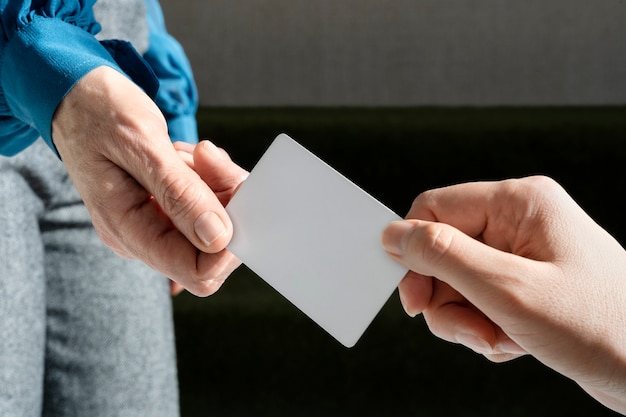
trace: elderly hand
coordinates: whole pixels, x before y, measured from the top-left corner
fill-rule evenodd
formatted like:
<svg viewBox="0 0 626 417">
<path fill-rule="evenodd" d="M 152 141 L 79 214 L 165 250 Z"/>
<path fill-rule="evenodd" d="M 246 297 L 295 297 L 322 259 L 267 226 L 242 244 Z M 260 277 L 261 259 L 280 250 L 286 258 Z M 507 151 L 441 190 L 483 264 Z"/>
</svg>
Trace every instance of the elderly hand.
<svg viewBox="0 0 626 417">
<path fill-rule="evenodd" d="M 80 80 L 59 105 L 53 119 L 52 132 L 54 143 L 89 211 L 95 228 L 102 240 L 120 255 L 141 260 L 197 295 L 206 296 L 216 291 L 238 262 L 225 248 L 232 235 L 232 225 L 222 203 L 212 187 L 226 196 L 245 178 L 246 172 L 228 159 L 217 160 L 203 146 L 199 149 L 202 168 L 198 174 L 180 158 L 170 140 L 164 118 L 152 100 L 138 87 L 117 71 L 107 67 L 98 67 Z"/>
</svg>

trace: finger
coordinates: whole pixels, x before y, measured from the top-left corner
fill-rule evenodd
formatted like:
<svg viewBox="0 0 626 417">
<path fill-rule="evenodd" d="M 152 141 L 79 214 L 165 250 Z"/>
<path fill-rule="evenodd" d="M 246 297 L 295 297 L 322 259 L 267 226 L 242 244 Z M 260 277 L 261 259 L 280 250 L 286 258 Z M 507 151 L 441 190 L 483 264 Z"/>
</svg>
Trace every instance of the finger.
<svg viewBox="0 0 626 417">
<path fill-rule="evenodd" d="M 406 219 L 420 219 L 449 224 L 469 236 L 488 242 L 489 246 L 502 250 L 511 252 L 514 248 L 517 226 L 528 212 L 527 208 L 530 201 L 528 191 L 520 192 L 520 188 L 528 189 L 528 179 L 523 180 L 509 180 L 497 182 L 479 182 L 460 184 L 428 191 L 421 194 L 415 199 Z"/>
<path fill-rule="evenodd" d="M 213 191 L 221 203 L 225 206 L 230 200 L 232 196 L 239 186 L 248 177 L 248 172 L 234 163 L 223 149 L 219 148 L 209 141 L 201 141 L 195 148 L 193 156 L 195 165 L 195 170 L 205 182 Z"/>
<path fill-rule="evenodd" d="M 232 273 L 236 269 L 241 265 L 241 261 L 229 251 L 225 249 L 220 252 L 215 254 L 211 254 L 201 253 L 198 262 L 198 268 L 203 271 L 204 276 L 210 276 L 211 278 L 202 282 L 202 289 L 205 294 L 212 294 L 218 290 Z"/>
<path fill-rule="evenodd" d="M 462 344 L 481 354 L 491 354 L 496 343 L 496 332 L 494 323 L 487 318 L 469 303 L 465 300 L 449 301 L 444 303 L 432 305 L 425 309 L 423 313 L 425 319 L 431 332 L 440 338 L 450 342 Z M 439 282 L 439 286 L 446 286 L 446 284 Z M 439 288 L 438 291 L 446 291 Z"/>
<path fill-rule="evenodd" d="M 160 208 L 154 199 L 149 198 L 144 204 L 137 204 L 128 211 L 118 226 L 126 230 L 125 234 L 116 238 L 123 241 L 113 239 L 109 241 L 103 237 L 103 241 L 113 248 L 123 248 L 115 251 L 123 253 L 126 257 L 140 259 L 154 269 L 171 278 L 177 284 L 171 286 L 172 294 L 180 293 L 180 287 L 184 287 L 192 294 L 203 297 L 211 295 L 217 291 L 226 279 L 241 263 L 232 253 L 224 249 L 217 253 L 206 253 L 199 250 L 176 228 Z M 99 223 L 94 222 L 94 227 Z"/>
<path fill-rule="evenodd" d="M 481 233 L 486 223 L 487 215 L 492 211 L 493 195 L 499 189 L 494 182 L 474 182 L 455 185 L 427 191 L 419 195 L 414 201 L 406 217 L 449 224 L 471 236 L 475 236 Z"/>
<path fill-rule="evenodd" d="M 175 296 L 179 294 L 183 291 L 184 291 L 184 287 L 178 283 L 174 281 L 170 280 L 170 294 L 173 296 Z"/>
<path fill-rule="evenodd" d="M 442 339 L 465 346 L 495 362 L 499 362 L 512 359 L 526 353 L 518 344 L 513 341 L 491 320 L 455 290 L 447 284 L 438 280 L 433 280 L 433 291 L 434 295 L 428 307 L 424 310 L 423 314 L 431 332 Z"/>
<path fill-rule="evenodd" d="M 167 135 L 167 127 L 160 113 L 146 113 L 145 109 L 150 107 L 146 103 L 141 114 L 134 119 L 132 111 L 124 115 L 123 125 L 127 127 L 128 134 L 116 139 L 120 144 L 106 148 L 106 157 L 126 172 L 153 196 L 172 222 L 195 247 L 207 253 L 217 253 L 227 245 L 232 235 L 232 224 L 224 208 L 210 188 L 188 164 L 179 155 L 188 151 L 182 143 L 174 146 Z M 136 120 L 144 120 L 140 125 Z M 150 124 L 146 120 L 153 120 Z M 124 213 L 124 209 L 117 212 Z"/>
<path fill-rule="evenodd" d="M 175 142 L 173 145 L 178 155 L 185 163 L 189 168 L 194 169 L 194 165 L 193 154 L 195 147 L 195 145 L 184 142 Z"/>
<path fill-rule="evenodd" d="M 513 340 L 501 329 L 497 327 L 496 332 L 496 344 L 494 347 L 494 352 L 485 356 L 493 362 L 503 362 L 512 360 L 529 354 L 526 350 Z"/>
<path fill-rule="evenodd" d="M 414 317 L 422 312 L 428 305 L 431 299 L 432 293 L 432 278 L 421 275 L 411 271 L 409 271 L 398 285 L 400 301 L 405 311 L 409 316 Z"/>
<path fill-rule="evenodd" d="M 129 249 L 134 257 L 144 260 L 147 264 L 160 271 L 189 290 L 193 294 L 203 296 L 212 294 L 219 288 L 226 278 L 241 262 L 230 253 L 223 250 L 232 233 L 232 226 L 222 204 L 206 183 L 179 158 L 180 165 L 175 168 L 180 171 L 179 176 L 187 175 L 196 186 L 196 191 L 189 187 L 181 186 L 182 191 L 192 195 L 191 202 L 199 205 L 202 197 L 209 202 L 209 211 L 200 214 L 193 225 L 195 234 L 201 235 L 203 226 L 205 234 L 218 236 L 212 240 L 207 239 L 206 245 L 198 244 L 187 236 L 170 213 L 157 199 L 146 197 L 147 192 L 122 171 L 114 171 L 123 178 L 117 180 L 125 183 L 125 187 L 112 187 L 117 190 L 127 189 L 127 197 L 106 199 L 113 205 L 119 205 L 123 207 L 113 207 L 108 213 L 126 213 L 123 217 L 115 221 L 119 229 L 128 231 L 122 236 L 125 243 L 121 246 Z M 174 147 L 169 146 L 170 151 L 186 154 L 191 151 L 191 147 L 178 145 Z M 208 228 L 200 223 L 210 217 L 207 221 L 219 223 L 216 227 L 210 224 Z M 165 173 L 174 172 L 169 165 Z M 198 190 L 204 191 L 203 196 L 197 196 Z M 198 209 L 188 209 L 189 213 Z M 185 214 L 183 209 L 180 214 Z"/>
<path fill-rule="evenodd" d="M 190 155 L 193 155 L 194 150 L 197 144 L 194 144 L 186 142 L 180 141 L 175 141 L 177 142 L 173 142 L 173 145 L 176 150 L 179 151 L 186 153 Z"/>
<path fill-rule="evenodd" d="M 232 224 L 228 215 L 216 195 L 204 181 L 176 154 L 176 150 L 169 144 L 161 145 L 156 141 L 148 152 L 148 157 L 141 162 L 149 161 L 149 166 L 143 170 L 131 164 L 124 167 L 131 175 L 135 176 L 148 191 L 153 195 L 164 212 L 172 222 L 195 247 L 206 253 L 216 253 L 225 248 L 232 236 Z"/>
<path fill-rule="evenodd" d="M 521 300 L 530 299 L 537 299 L 537 294 L 524 294 L 534 290 L 526 278 L 537 275 L 544 266 L 540 263 L 492 248 L 464 234 L 449 225 L 417 220 L 392 222 L 385 230 L 383 236 L 383 245 L 391 257 L 403 265 L 419 274 L 434 277 L 448 284 L 461 294 L 498 324 L 498 320 L 508 320 L 519 313 Z M 507 264 L 507 268 L 500 267 Z"/>
<path fill-rule="evenodd" d="M 561 216 L 557 201 L 572 201 L 567 194 L 554 180 L 547 177 L 536 176 L 495 182 L 480 182 L 461 184 L 425 192 L 416 198 L 411 209 L 406 217 L 444 223 L 451 225 L 465 234 L 486 243 L 490 247 L 524 256 L 531 259 L 549 260 L 549 252 L 542 250 L 530 250 L 527 237 L 532 234 L 534 240 L 546 238 L 545 233 L 536 233 L 554 229 L 554 216 Z"/>
</svg>

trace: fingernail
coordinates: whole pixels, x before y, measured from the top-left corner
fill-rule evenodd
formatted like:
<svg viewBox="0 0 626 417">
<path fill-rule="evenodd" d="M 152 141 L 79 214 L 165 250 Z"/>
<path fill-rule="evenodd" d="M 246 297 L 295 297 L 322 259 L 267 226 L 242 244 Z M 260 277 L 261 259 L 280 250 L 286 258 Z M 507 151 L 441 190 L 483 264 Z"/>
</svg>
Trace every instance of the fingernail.
<svg viewBox="0 0 626 417">
<path fill-rule="evenodd" d="M 204 147 L 205 151 L 206 151 L 213 157 L 218 159 L 225 160 L 229 159 L 227 153 L 222 149 L 218 147 L 210 141 L 206 140 L 201 142 L 200 141 L 200 145 Z"/>
<path fill-rule="evenodd" d="M 412 223 L 404 221 L 394 221 L 388 225 L 383 234 L 382 244 L 386 252 L 399 256 L 403 256 L 406 252 L 406 248 L 409 237 L 415 227 Z"/>
<path fill-rule="evenodd" d="M 191 154 L 193 154 L 195 147 L 196 146 L 190 143 L 180 141 L 175 143 L 175 147 L 178 151 L 182 151 Z"/>
<path fill-rule="evenodd" d="M 466 333 L 461 333 L 456 336 L 457 342 L 471 349 L 477 353 L 482 354 L 489 354 L 493 353 L 493 348 L 484 340 L 472 334 Z"/>
<path fill-rule="evenodd" d="M 510 339 L 506 339 L 497 344 L 496 349 L 497 350 L 503 353 L 518 354 L 518 355 L 527 354 L 527 351 L 514 341 Z"/>
<path fill-rule="evenodd" d="M 195 232 L 200 239 L 205 245 L 209 246 L 226 232 L 226 228 L 220 217 L 214 212 L 210 211 L 202 214 L 198 217 L 194 225 Z"/>
</svg>

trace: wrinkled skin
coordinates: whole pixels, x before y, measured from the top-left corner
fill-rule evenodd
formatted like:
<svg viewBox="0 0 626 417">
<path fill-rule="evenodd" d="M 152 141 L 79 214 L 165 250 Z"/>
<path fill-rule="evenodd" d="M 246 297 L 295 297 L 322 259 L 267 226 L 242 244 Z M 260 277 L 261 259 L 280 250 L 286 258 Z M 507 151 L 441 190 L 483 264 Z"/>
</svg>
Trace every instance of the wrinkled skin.
<svg viewBox="0 0 626 417">
<path fill-rule="evenodd" d="M 141 260 L 196 295 L 205 296 L 214 293 L 241 262 L 225 249 L 232 235 L 232 224 L 223 206 L 248 174 L 214 146 L 204 145 L 196 147 L 197 155 L 196 169 L 187 163 L 170 141 L 164 117 L 151 99 L 123 75 L 108 67 L 98 67 L 83 77 L 61 102 L 54 115 L 52 127 L 53 141 L 91 215 L 94 226 L 102 240 L 121 256 Z"/>
</svg>

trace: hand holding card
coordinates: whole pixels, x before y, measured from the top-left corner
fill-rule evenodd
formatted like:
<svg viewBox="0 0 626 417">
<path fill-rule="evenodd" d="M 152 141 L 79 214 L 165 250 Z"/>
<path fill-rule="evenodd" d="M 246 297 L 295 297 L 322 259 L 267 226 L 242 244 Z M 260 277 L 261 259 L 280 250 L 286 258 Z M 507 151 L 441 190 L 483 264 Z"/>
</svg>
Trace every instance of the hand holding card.
<svg viewBox="0 0 626 417">
<path fill-rule="evenodd" d="M 226 208 L 234 225 L 234 236 L 228 248 L 251 269 L 324 329 L 348 348 L 355 344 L 395 289 L 407 271 L 388 257 L 381 246 L 381 233 L 389 222 L 401 218 L 283 133 L 278 136 L 241 186 Z"/>
</svg>

